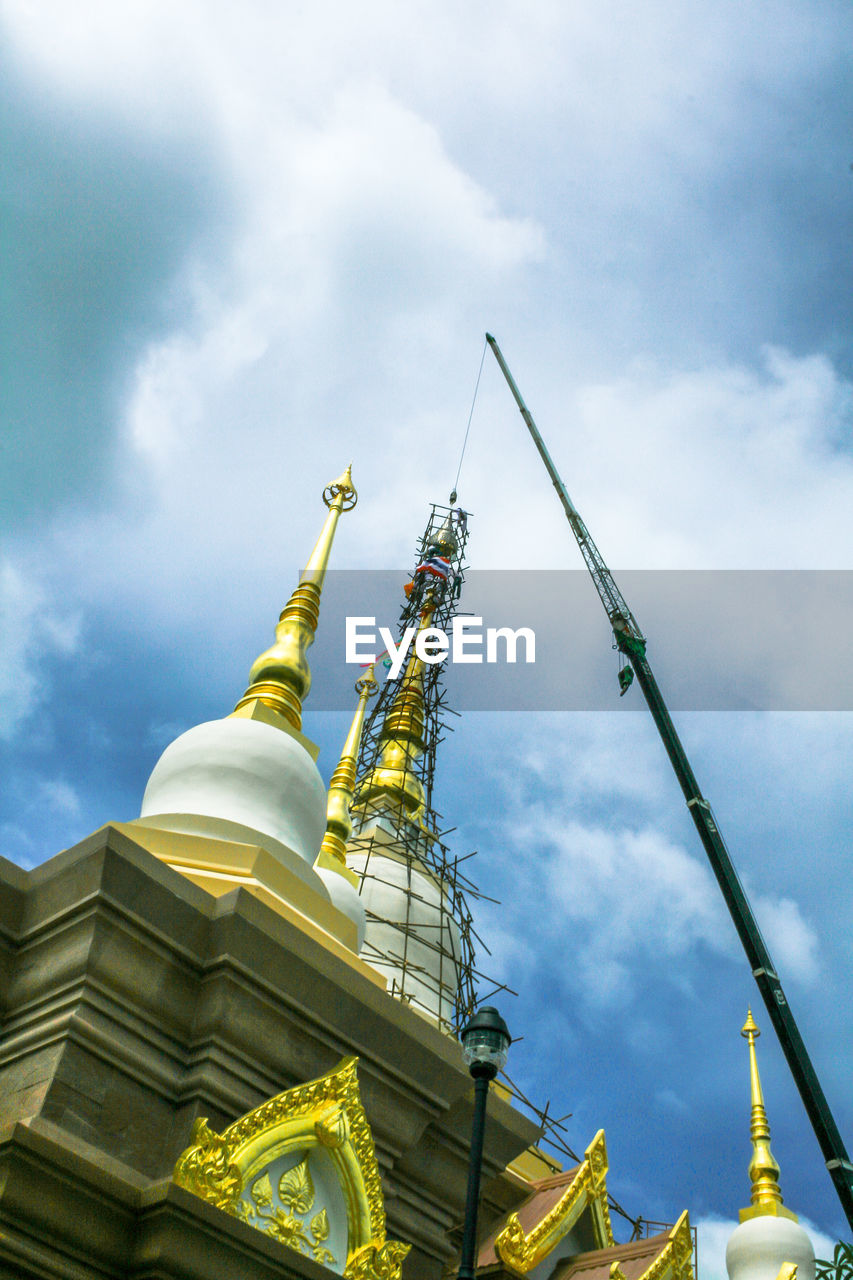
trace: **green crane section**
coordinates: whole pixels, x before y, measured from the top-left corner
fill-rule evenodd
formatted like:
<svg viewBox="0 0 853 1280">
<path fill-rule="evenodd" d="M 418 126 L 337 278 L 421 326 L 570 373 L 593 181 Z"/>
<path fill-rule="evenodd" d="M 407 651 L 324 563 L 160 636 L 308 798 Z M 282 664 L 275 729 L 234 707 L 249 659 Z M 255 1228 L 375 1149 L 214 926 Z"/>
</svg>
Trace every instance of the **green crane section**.
<svg viewBox="0 0 853 1280">
<path fill-rule="evenodd" d="M 848 1222 L 853 1231 L 853 1167 L 789 1005 L 773 963 L 710 806 L 702 794 L 646 656 L 646 640 L 571 499 L 492 334 L 486 336 L 554 486 L 613 629 L 616 647 L 627 659 L 639 683 L 686 800 L 691 815 L 749 961 L 750 967 L 790 1068 Z M 623 693 L 630 681 L 620 678 Z"/>
</svg>

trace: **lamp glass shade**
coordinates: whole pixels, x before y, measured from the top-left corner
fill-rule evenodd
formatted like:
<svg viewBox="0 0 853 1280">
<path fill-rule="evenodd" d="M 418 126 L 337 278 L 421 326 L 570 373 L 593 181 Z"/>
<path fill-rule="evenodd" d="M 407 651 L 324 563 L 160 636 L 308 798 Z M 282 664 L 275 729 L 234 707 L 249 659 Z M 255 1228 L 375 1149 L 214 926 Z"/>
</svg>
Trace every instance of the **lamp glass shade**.
<svg viewBox="0 0 853 1280">
<path fill-rule="evenodd" d="M 511 1038 L 505 1023 L 496 1010 L 490 1007 L 486 1007 L 473 1016 L 461 1033 L 461 1038 L 464 1060 L 469 1067 L 476 1063 L 491 1064 L 496 1071 L 502 1070 L 506 1063 Z"/>
</svg>

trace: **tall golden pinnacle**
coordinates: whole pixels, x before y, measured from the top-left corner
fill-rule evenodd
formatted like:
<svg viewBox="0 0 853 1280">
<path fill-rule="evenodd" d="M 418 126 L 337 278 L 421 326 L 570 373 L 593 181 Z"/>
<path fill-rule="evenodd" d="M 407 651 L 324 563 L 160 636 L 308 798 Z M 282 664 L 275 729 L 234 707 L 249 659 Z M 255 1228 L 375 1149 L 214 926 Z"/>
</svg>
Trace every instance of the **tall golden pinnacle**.
<svg viewBox="0 0 853 1280">
<path fill-rule="evenodd" d="M 375 807 L 380 807 L 419 825 L 425 802 L 423 784 L 412 767 L 425 749 L 424 663 L 416 654 L 416 636 L 399 689 L 386 713 L 380 736 L 381 747 L 378 761 L 360 784 L 357 809 L 368 817 Z M 418 635 L 430 628 L 436 606 L 429 592 L 419 619 Z"/>
<path fill-rule="evenodd" d="M 740 1211 L 740 1220 L 761 1216 L 781 1216 L 797 1221 L 797 1216 L 784 1207 L 778 1180 L 780 1169 L 771 1151 L 770 1144 L 770 1134 L 756 1058 L 755 1041 L 760 1034 L 750 1009 L 741 1034 L 747 1039 L 749 1046 L 751 1097 L 751 1122 L 750 1133 L 753 1149 L 753 1153 L 748 1170 L 752 1186 L 751 1207 Z"/>
<path fill-rule="evenodd" d="M 352 833 L 352 823 L 350 813 L 355 787 L 357 764 L 368 701 L 379 690 L 372 665 L 354 686 L 359 696 L 356 711 L 337 766 L 331 777 L 328 797 L 326 830 L 321 847 L 319 859 L 322 864 L 329 865 L 326 855 L 342 867 L 346 867 L 346 845 Z"/>
<path fill-rule="evenodd" d="M 326 487 L 322 499 L 329 509 L 323 528 L 297 586 L 280 616 L 274 645 L 259 656 L 250 670 L 250 686 L 238 703 L 233 714 L 247 714 L 255 704 L 260 704 L 282 717 L 296 730 L 301 730 L 302 704 L 310 689 L 311 675 L 306 654 L 314 639 L 319 617 L 320 598 L 340 513 L 356 506 L 357 493 L 352 483 L 351 463 L 343 475 Z"/>
</svg>

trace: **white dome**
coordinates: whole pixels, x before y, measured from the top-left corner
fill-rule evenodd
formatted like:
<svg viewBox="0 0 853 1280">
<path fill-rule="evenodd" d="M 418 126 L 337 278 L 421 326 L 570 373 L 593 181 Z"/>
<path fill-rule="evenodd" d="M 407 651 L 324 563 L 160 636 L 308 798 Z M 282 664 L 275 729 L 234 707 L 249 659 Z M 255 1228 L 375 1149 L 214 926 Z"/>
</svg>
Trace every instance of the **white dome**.
<svg viewBox="0 0 853 1280">
<path fill-rule="evenodd" d="M 154 768 L 145 791 L 140 817 L 153 823 L 159 815 L 169 819 L 162 824 L 189 834 L 211 835 L 211 821 L 194 822 L 193 818 L 218 820 L 232 828 L 223 827 L 223 836 L 235 839 L 237 827 L 270 838 L 312 865 L 326 829 L 326 792 L 316 764 L 297 738 L 264 722 L 240 717 L 230 717 L 200 724 L 180 736 L 167 747 Z"/>
<path fill-rule="evenodd" d="M 726 1252 L 726 1265 L 730 1280 L 776 1280 L 783 1264 L 792 1263 L 798 1266 L 797 1280 L 814 1280 L 815 1268 L 814 1250 L 808 1235 L 799 1224 L 784 1216 L 762 1215 L 743 1221 L 730 1236 Z"/>
</svg>

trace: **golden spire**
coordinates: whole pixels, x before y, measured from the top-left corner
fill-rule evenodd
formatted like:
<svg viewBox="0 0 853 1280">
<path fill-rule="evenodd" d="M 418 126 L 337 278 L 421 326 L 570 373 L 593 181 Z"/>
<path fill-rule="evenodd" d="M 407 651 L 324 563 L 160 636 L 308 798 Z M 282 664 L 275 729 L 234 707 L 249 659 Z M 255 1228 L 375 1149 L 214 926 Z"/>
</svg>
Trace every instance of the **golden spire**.
<svg viewBox="0 0 853 1280">
<path fill-rule="evenodd" d="M 286 720 L 297 731 L 301 729 L 302 702 L 310 690 L 311 678 L 306 652 L 313 642 L 319 616 L 320 597 L 338 521 L 342 511 L 353 509 L 358 499 L 352 481 L 350 464 L 345 473 L 325 489 L 323 499 L 329 510 L 322 531 L 295 590 L 280 616 L 274 645 L 259 656 L 250 672 L 250 686 L 238 703 L 233 714 L 248 714 L 259 703 Z"/>
<path fill-rule="evenodd" d="M 781 1216 L 797 1221 L 796 1215 L 784 1207 L 778 1180 L 780 1169 L 770 1149 L 770 1129 L 766 1114 L 755 1049 L 755 1040 L 760 1034 L 750 1009 L 741 1033 L 748 1041 L 749 1046 L 751 1101 L 751 1124 L 750 1133 L 753 1149 L 753 1153 L 748 1170 L 752 1185 L 751 1207 L 740 1211 L 740 1221 L 759 1216 Z"/>
<path fill-rule="evenodd" d="M 417 636 L 430 627 L 436 606 L 430 591 L 420 615 L 420 623 L 399 689 L 386 713 L 380 736 L 381 749 L 377 762 L 360 784 L 357 808 L 365 817 L 378 806 L 419 825 L 425 802 L 423 784 L 412 767 L 425 748 L 424 663 L 416 654 Z"/>
<path fill-rule="evenodd" d="M 357 763 L 368 700 L 377 693 L 378 688 L 372 665 L 354 686 L 359 696 L 355 714 L 343 748 L 340 760 L 331 778 L 328 796 L 326 829 L 318 859 L 321 865 L 346 868 L 346 844 L 352 832 L 350 812 L 355 787 Z"/>
</svg>

